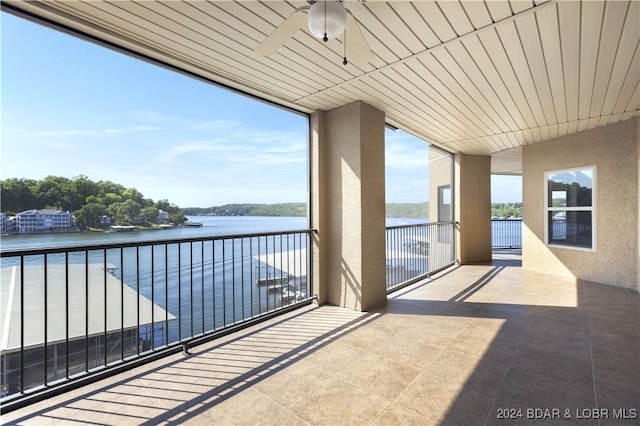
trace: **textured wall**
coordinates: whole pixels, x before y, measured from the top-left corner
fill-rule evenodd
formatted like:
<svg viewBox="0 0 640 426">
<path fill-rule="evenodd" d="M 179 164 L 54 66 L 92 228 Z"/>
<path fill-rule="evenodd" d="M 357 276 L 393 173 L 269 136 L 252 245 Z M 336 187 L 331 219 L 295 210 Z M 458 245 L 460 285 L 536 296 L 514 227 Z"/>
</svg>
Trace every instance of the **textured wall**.
<svg viewBox="0 0 640 426">
<path fill-rule="evenodd" d="M 457 254 L 461 264 L 470 263 L 492 261 L 491 232 L 491 164 L 490 157 L 460 154 L 455 154 L 455 218 L 459 223 L 457 237 Z"/>
<path fill-rule="evenodd" d="M 561 137 L 545 142 L 524 146 L 523 153 L 523 268 L 636 289 L 638 285 L 638 128 L 637 118 Z M 545 207 L 544 188 L 546 184 L 544 177 L 544 172 L 596 165 L 596 203 L 597 248 L 595 252 L 559 247 L 547 247 L 544 243 L 544 223 Z"/>
<path fill-rule="evenodd" d="M 312 199 L 314 211 L 312 217 L 313 226 L 317 228 L 316 281 L 319 292 L 319 302 L 343 306 L 358 310 L 364 310 L 386 303 L 384 138 L 384 113 L 362 102 L 356 102 L 333 110 L 314 114 L 311 121 L 312 141 Z"/>
<path fill-rule="evenodd" d="M 436 147 L 430 146 L 429 151 L 429 221 L 434 222 L 439 221 L 438 214 L 438 187 L 449 185 L 453 191 L 452 179 L 453 173 L 453 163 L 450 154 L 444 152 Z M 451 214 L 452 218 L 454 213 L 452 210 Z"/>
</svg>

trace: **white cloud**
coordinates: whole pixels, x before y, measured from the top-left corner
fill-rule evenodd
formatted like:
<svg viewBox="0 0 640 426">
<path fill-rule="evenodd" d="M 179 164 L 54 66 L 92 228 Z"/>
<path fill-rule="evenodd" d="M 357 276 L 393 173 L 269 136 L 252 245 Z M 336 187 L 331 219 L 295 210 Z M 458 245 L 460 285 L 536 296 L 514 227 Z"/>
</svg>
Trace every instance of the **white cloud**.
<svg viewBox="0 0 640 426">
<path fill-rule="evenodd" d="M 148 126 L 140 126 L 134 126 L 119 128 L 84 129 L 71 129 L 53 130 L 41 131 L 36 133 L 37 136 L 52 137 L 97 137 L 118 134 L 122 134 L 146 131 L 162 130 L 160 127 Z"/>
<path fill-rule="evenodd" d="M 243 124 L 239 121 L 233 120 L 212 120 L 198 123 L 191 125 L 191 128 L 195 130 L 216 130 L 216 131 L 236 129 L 240 127 Z"/>
<path fill-rule="evenodd" d="M 155 111 L 143 110 L 129 110 L 128 115 L 133 119 L 145 122 L 157 123 L 161 123 L 164 125 L 174 123 L 181 121 L 177 117 L 159 112 Z"/>
<path fill-rule="evenodd" d="M 387 168 L 402 169 L 428 170 L 429 158 L 429 144 L 403 132 L 397 131 L 392 133 L 386 132 L 385 151 L 385 163 Z"/>
<path fill-rule="evenodd" d="M 69 129 L 64 130 L 57 130 L 41 131 L 36 133 L 36 136 L 55 137 L 64 137 L 87 136 L 98 136 L 102 133 L 98 130 L 91 130 Z"/>
<path fill-rule="evenodd" d="M 115 134 L 128 133 L 144 131 L 149 131 L 162 130 L 162 128 L 153 126 L 130 126 L 132 127 L 120 128 L 108 128 L 102 129 L 101 133 L 108 134 Z"/>
</svg>

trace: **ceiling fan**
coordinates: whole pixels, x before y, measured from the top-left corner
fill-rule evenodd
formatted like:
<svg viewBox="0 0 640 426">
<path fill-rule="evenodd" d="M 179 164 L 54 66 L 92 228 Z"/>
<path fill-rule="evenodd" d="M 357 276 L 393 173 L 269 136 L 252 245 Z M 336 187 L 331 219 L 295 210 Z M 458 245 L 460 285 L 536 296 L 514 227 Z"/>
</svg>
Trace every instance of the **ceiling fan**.
<svg viewBox="0 0 640 426">
<path fill-rule="evenodd" d="M 269 55 L 274 53 L 299 30 L 307 26 L 311 34 L 326 42 L 330 39 L 343 35 L 344 54 L 343 65 L 347 64 L 348 60 L 359 66 L 367 65 L 373 58 L 373 54 L 360 28 L 351 11 L 343 6 L 343 0 L 310 0 L 308 6 L 304 6 L 297 9 L 260 44 L 255 50 L 258 54 Z"/>
</svg>

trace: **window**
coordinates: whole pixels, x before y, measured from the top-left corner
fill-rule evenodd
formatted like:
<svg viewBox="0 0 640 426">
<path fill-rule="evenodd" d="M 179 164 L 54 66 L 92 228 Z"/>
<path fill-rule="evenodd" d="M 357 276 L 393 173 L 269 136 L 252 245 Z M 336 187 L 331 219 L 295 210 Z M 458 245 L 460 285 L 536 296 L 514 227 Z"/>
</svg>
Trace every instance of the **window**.
<svg viewBox="0 0 640 426">
<path fill-rule="evenodd" d="M 451 189 L 450 185 L 444 185 L 438 187 L 438 222 L 444 222 L 452 220 L 451 211 Z"/>
<path fill-rule="evenodd" d="M 549 172 L 545 173 L 546 189 L 546 210 L 545 225 L 546 233 L 545 237 L 548 245 L 578 248 L 592 250 L 596 250 L 595 215 L 596 196 L 595 189 L 596 176 L 595 166 L 583 167 L 584 168 Z"/>
</svg>

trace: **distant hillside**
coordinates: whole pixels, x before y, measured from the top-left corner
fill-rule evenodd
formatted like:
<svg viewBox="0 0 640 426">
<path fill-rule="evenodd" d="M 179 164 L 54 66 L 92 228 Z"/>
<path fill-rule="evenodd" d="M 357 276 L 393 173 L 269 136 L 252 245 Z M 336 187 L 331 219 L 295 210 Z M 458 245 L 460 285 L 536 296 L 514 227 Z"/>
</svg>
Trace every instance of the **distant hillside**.
<svg viewBox="0 0 640 426">
<path fill-rule="evenodd" d="M 194 207 L 183 208 L 184 214 L 190 216 L 305 216 L 307 212 L 307 207 L 306 203 L 281 203 L 277 204 L 228 204 L 220 206 L 214 206 L 206 208 Z"/>
<path fill-rule="evenodd" d="M 206 208 L 194 207 L 182 208 L 184 215 L 193 216 L 303 216 L 307 215 L 307 207 L 306 203 L 281 203 L 277 204 L 228 204 L 220 206 L 215 206 Z M 420 203 L 386 203 L 386 217 L 391 218 L 421 218 L 428 219 L 429 215 L 429 202 L 424 202 Z M 502 217 L 522 217 L 522 203 L 495 203 L 491 205 L 493 216 Z"/>
<path fill-rule="evenodd" d="M 391 218 L 428 218 L 429 214 L 429 202 L 424 202 L 420 203 L 386 203 L 386 217 Z"/>
<path fill-rule="evenodd" d="M 206 208 L 194 207 L 183 208 L 182 210 L 185 215 L 192 216 L 305 216 L 307 213 L 307 207 L 306 203 L 253 204 L 244 203 L 246 204 L 228 204 L 220 206 L 214 206 Z M 387 217 L 418 218 L 428 218 L 428 202 L 422 203 L 388 203 L 386 207 Z"/>
</svg>

